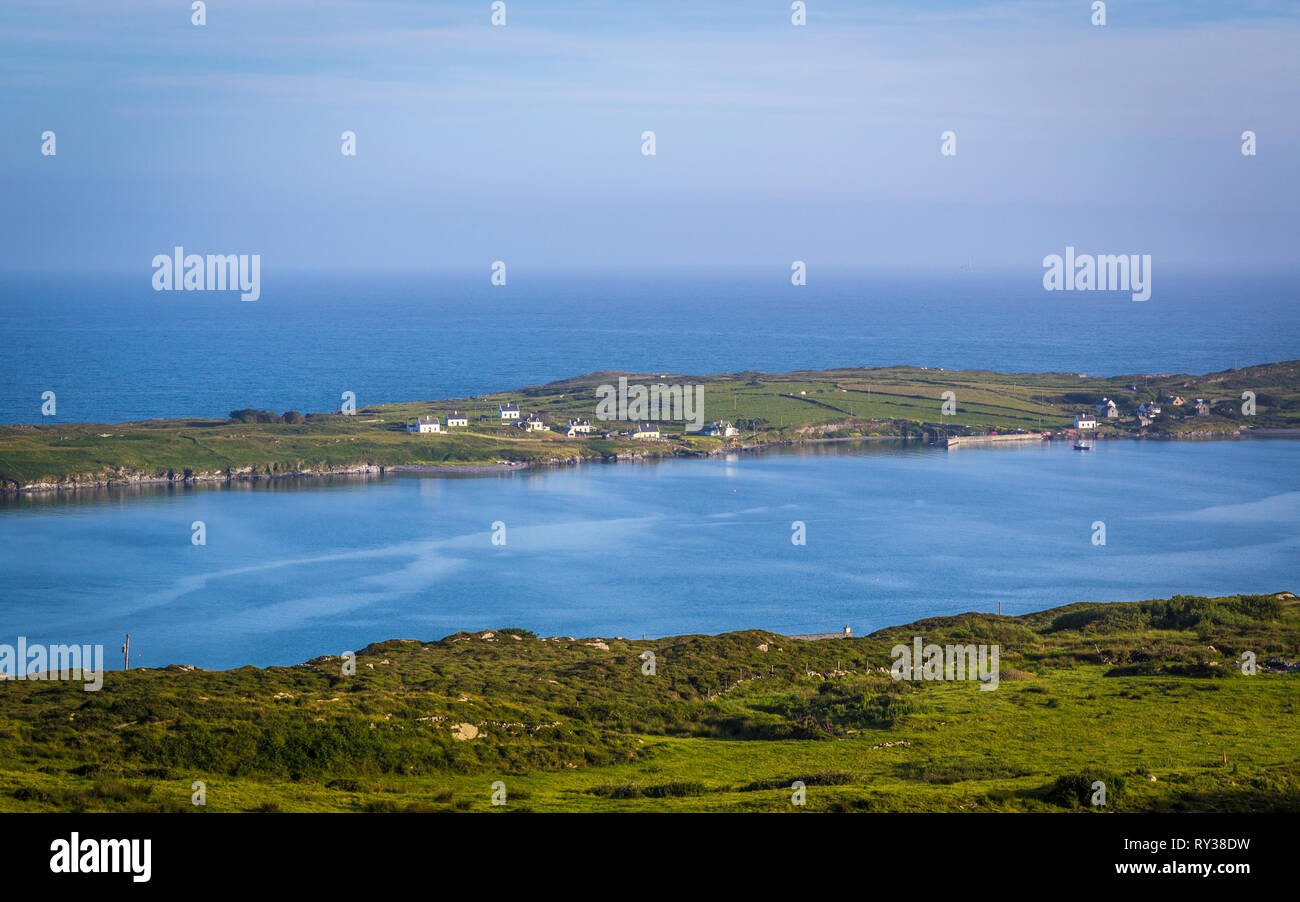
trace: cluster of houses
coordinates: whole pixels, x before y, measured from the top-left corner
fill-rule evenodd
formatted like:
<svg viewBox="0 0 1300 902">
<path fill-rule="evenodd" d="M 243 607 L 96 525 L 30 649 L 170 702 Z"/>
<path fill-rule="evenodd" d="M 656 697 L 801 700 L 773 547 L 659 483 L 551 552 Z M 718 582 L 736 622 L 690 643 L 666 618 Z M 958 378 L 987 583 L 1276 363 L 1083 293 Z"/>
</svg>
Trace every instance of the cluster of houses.
<svg viewBox="0 0 1300 902">
<path fill-rule="evenodd" d="M 1121 415 L 1116 403 L 1108 398 L 1104 398 L 1095 406 L 1096 414 L 1088 413 L 1077 413 L 1074 420 L 1074 429 L 1097 429 L 1100 416 L 1109 420 L 1118 420 Z M 1151 425 L 1157 417 L 1161 416 L 1163 409 L 1161 405 L 1154 401 L 1147 401 L 1139 405 L 1133 418 L 1138 426 L 1143 427 Z M 1211 411 L 1210 402 L 1204 399 L 1195 399 L 1195 415 L 1200 416 L 1208 416 Z M 1186 403 L 1182 397 L 1174 397 L 1170 403 L 1174 406 L 1182 406 Z"/>
<path fill-rule="evenodd" d="M 443 420 L 436 416 L 420 417 L 413 423 L 407 423 L 406 430 L 410 433 L 444 433 L 455 427 L 468 427 L 468 415 L 455 410 Z M 500 422 L 516 426 L 527 432 L 544 432 L 550 429 L 537 414 L 522 414 L 517 403 L 499 404 L 497 417 Z M 658 425 L 649 422 L 636 424 L 629 432 L 608 431 L 601 434 L 606 438 L 658 439 L 663 436 Z M 569 438 L 593 435 L 594 430 L 590 421 L 585 419 L 569 419 L 563 432 Z M 728 421 L 715 421 L 703 431 L 703 435 L 717 437 L 731 437 L 739 435 L 740 430 Z"/>
<path fill-rule="evenodd" d="M 498 418 L 500 422 L 516 426 L 527 432 L 536 432 L 547 431 L 548 428 L 542 419 L 536 415 L 531 413 L 523 415 L 517 403 L 510 402 L 498 405 Z"/>
<path fill-rule="evenodd" d="M 468 427 L 468 416 L 456 410 L 446 416 L 445 422 L 437 416 L 427 417 L 420 417 L 413 423 L 407 424 L 406 429 L 408 433 L 442 433 L 456 427 Z"/>
</svg>

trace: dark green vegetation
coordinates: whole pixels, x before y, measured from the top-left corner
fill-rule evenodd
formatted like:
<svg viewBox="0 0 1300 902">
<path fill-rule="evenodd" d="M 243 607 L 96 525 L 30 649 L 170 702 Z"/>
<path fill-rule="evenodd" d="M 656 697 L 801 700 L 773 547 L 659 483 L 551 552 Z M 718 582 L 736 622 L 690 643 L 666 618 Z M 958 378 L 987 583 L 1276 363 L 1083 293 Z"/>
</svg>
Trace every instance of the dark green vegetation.
<svg viewBox="0 0 1300 902">
<path fill-rule="evenodd" d="M 662 440 L 567 438 L 556 432 L 527 433 L 496 420 L 496 404 L 512 400 L 561 431 L 569 418 L 594 420 L 598 384 L 616 384 L 619 373 L 603 373 L 477 398 L 364 407 L 351 416 L 239 409 L 228 419 L 163 420 L 120 424 L 64 424 L 0 427 L 0 487 L 8 490 L 135 481 L 262 477 L 408 465 L 490 464 L 499 461 L 550 463 L 635 456 L 709 453 L 729 446 L 868 436 L 918 436 L 926 434 L 1069 429 L 1074 412 L 1092 409 L 1104 396 L 1115 400 L 1123 415 L 1116 420 L 1103 419 L 1097 435 L 1231 435 L 1247 429 L 1300 428 L 1300 360 L 1201 376 L 1174 375 L 1095 378 L 1072 374 L 1001 374 L 983 371 L 949 371 L 912 367 L 864 368 L 779 374 L 745 373 L 711 376 L 629 375 L 631 384 L 703 384 L 705 422 L 728 419 L 743 431 L 732 441 L 686 433 L 682 423 L 662 424 L 668 435 Z M 470 424 L 447 435 L 408 434 L 403 426 L 418 416 L 445 415 L 455 409 L 468 413 Z M 1159 399 L 1164 412 L 1145 428 L 1134 420 L 1138 404 Z M 956 396 L 956 415 L 941 416 L 941 396 L 949 390 Z M 1256 414 L 1243 416 L 1241 394 L 1255 392 Z M 1196 416 L 1194 400 L 1203 396 L 1211 402 L 1208 413 Z M 594 423 L 598 429 L 627 429 L 629 423 Z"/>
<path fill-rule="evenodd" d="M 977 613 L 926 620 L 860 638 L 808 641 L 757 631 L 651 640 L 538 638 L 524 630 L 457 634 L 432 643 L 392 639 L 358 652 L 355 675 L 344 676 L 341 658 L 323 657 L 298 666 L 209 672 L 182 667 L 107 673 L 102 691 L 87 694 L 77 682 L 0 682 L 0 810 L 199 810 L 190 804 L 193 780 L 207 783 L 207 811 L 666 810 L 745 811 L 1086 810 L 1093 780 L 1107 782 L 1109 810 L 1300 811 L 1300 673 L 1264 673 L 1264 662 L 1300 653 L 1300 602 L 1285 592 L 1277 596 L 1185 597 L 1140 603 L 1078 604 L 1019 617 Z M 976 682 L 895 682 L 888 673 L 891 647 L 920 635 L 926 643 L 1000 645 L 1002 678 L 995 691 L 980 691 Z M 1262 671 L 1249 677 L 1237 665 L 1245 651 L 1256 654 Z M 791 782 L 807 786 L 807 806 L 791 806 Z M 507 805 L 490 802 L 495 781 L 506 784 Z M 653 676 L 641 655 L 655 653 Z"/>
</svg>

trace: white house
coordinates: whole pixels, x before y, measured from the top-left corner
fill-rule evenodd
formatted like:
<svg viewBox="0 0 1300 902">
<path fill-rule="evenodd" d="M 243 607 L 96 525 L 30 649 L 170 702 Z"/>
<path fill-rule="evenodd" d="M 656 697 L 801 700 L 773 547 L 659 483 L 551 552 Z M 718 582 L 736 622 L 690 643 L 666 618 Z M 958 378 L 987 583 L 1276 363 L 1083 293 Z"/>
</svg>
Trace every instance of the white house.
<svg viewBox="0 0 1300 902">
<path fill-rule="evenodd" d="M 1118 418 L 1120 414 L 1113 401 L 1111 401 L 1105 412 L 1107 418 Z"/>
<path fill-rule="evenodd" d="M 450 427 L 466 427 L 468 423 L 467 415 L 458 411 L 453 411 L 453 413 L 447 416 L 446 426 Z"/>
<path fill-rule="evenodd" d="M 631 434 L 631 438 L 640 439 L 660 438 L 660 432 L 657 425 L 650 423 L 643 423 L 637 425 Z"/>
<path fill-rule="evenodd" d="M 531 414 L 518 422 L 518 425 L 522 427 L 525 431 L 531 432 L 538 431 L 545 431 L 547 428 L 544 422 L 536 416 Z"/>
<path fill-rule="evenodd" d="M 409 433 L 442 433 L 442 428 L 438 417 L 421 417 L 413 424 L 408 424 L 406 428 Z"/>
<path fill-rule="evenodd" d="M 716 421 L 704 430 L 705 436 L 722 437 L 730 437 L 738 435 L 740 431 L 731 423 L 727 421 Z"/>
<path fill-rule="evenodd" d="M 1097 426 L 1097 420 L 1092 414 L 1076 414 L 1074 421 L 1074 429 L 1095 429 Z"/>
<path fill-rule="evenodd" d="M 571 437 L 579 435 L 588 435 L 592 433 L 592 426 L 588 420 L 569 419 L 566 430 L 566 436 Z"/>
<path fill-rule="evenodd" d="M 514 403 L 507 403 L 509 404 L 499 405 L 499 418 L 502 420 L 518 420 L 520 417 L 520 411 L 518 405 Z"/>
</svg>

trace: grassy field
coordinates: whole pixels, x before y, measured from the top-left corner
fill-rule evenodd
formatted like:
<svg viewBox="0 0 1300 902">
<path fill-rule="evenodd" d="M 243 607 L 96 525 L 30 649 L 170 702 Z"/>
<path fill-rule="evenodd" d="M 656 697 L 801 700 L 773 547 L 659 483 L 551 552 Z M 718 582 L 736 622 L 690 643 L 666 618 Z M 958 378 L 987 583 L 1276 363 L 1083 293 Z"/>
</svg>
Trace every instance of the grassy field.
<svg viewBox="0 0 1300 902">
<path fill-rule="evenodd" d="M 496 421 L 496 404 L 510 400 L 541 417 L 552 429 L 562 429 L 569 418 L 591 419 L 598 429 L 627 429 L 628 423 L 594 421 L 597 385 L 617 382 L 618 373 L 603 373 L 476 398 L 363 407 L 354 414 L 309 414 L 297 422 L 243 422 L 214 419 L 157 420 L 136 423 L 20 425 L 0 426 L 0 487 L 8 490 L 154 479 L 205 479 L 335 472 L 365 466 L 492 464 L 499 461 L 546 463 L 625 456 L 710 453 L 730 444 L 748 445 L 858 436 L 1068 429 L 1075 411 L 1088 410 L 1104 396 L 1115 400 L 1125 415 L 1118 421 L 1101 421 L 1099 437 L 1140 434 L 1167 436 L 1233 434 L 1247 429 L 1300 427 L 1300 360 L 1201 376 L 1171 375 L 1097 378 L 1074 374 L 1008 374 L 901 367 L 766 374 L 748 373 L 709 376 L 628 374 L 630 383 L 703 384 L 705 421 L 728 419 L 742 429 L 741 437 L 727 441 L 687 433 L 681 423 L 662 423 L 668 434 L 663 440 L 565 438 L 556 432 L 528 433 Z M 418 416 L 445 415 L 454 409 L 469 413 L 469 426 L 447 435 L 408 435 L 403 426 Z M 1149 427 L 1139 427 L 1132 416 L 1139 402 L 1160 399 L 1164 414 Z M 1196 417 L 1191 402 L 1201 396 L 1213 401 L 1210 414 Z M 942 395 L 950 390 L 956 397 L 956 414 L 941 414 Z M 1243 416 L 1241 394 L 1255 392 L 1256 414 Z M 1177 396 L 1189 402 L 1180 406 L 1164 400 Z"/>
<path fill-rule="evenodd" d="M 1263 662 L 1300 653 L 1300 604 L 1291 593 L 1213 599 L 1189 597 L 1139 603 L 1079 604 L 1019 617 L 977 613 L 926 620 L 856 639 L 804 640 L 755 631 L 649 640 L 538 638 L 522 630 L 456 634 L 434 642 L 393 639 L 359 651 L 354 675 L 344 675 L 341 658 L 325 657 L 294 667 L 207 672 L 183 667 L 108 673 L 101 692 L 84 692 L 79 682 L 8 681 L 0 685 L 0 810 L 15 811 L 1016 811 L 1300 811 L 1300 672 L 1243 674 L 1237 664 L 1248 650 Z M 966 681 L 895 681 L 888 672 L 894 643 L 911 644 L 914 635 L 937 644 L 988 644 L 1001 648 L 1000 684 L 992 692 Z M 1108 786 L 1104 810 L 1087 804 L 1096 779 Z M 206 784 L 206 807 L 191 804 L 194 780 Z M 806 784 L 806 806 L 791 804 L 794 780 Z M 496 781 L 504 786 L 506 805 L 491 804 Z M 655 674 L 645 674 L 642 654 L 655 653 Z"/>
</svg>

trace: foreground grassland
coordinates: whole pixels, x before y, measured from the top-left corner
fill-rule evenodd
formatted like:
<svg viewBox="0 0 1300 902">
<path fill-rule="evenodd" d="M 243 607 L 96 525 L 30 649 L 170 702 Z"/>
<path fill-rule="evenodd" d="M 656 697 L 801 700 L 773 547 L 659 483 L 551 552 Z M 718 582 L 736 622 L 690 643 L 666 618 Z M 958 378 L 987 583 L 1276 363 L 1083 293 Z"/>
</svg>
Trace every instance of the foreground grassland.
<svg viewBox="0 0 1300 902">
<path fill-rule="evenodd" d="M 687 433 L 681 423 L 661 424 L 668 434 L 661 440 L 566 438 L 557 432 L 529 433 L 496 421 L 497 403 L 512 402 L 541 417 L 552 430 L 563 429 L 569 418 L 594 420 L 598 384 L 615 384 L 620 373 L 600 373 L 512 392 L 465 399 L 364 407 L 351 416 L 311 413 L 297 422 L 249 423 L 215 419 L 159 420 L 135 423 L 0 426 L 0 488 L 11 491 L 155 480 L 206 480 L 340 472 L 408 465 L 481 465 L 501 462 L 548 463 L 717 452 L 723 448 L 832 438 L 1068 429 L 1075 411 L 1089 410 L 1104 397 L 1114 399 L 1124 415 L 1117 421 L 1102 419 L 1097 436 L 1148 435 L 1166 437 L 1230 435 L 1252 430 L 1300 427 L 1300 360 L 1201 376 L 1171 375 L 1099 378 L 1070 373 L 1016 374 L 903 367 L 849 369 L 778 374 L 744 373 L 712 376 L 627 374 L 632 384 L 703 384 L 705 422 L 726 419 L 741 428 L 741 436 L 728 440 Z M 448 435 L 408 435 L 404 425 L 418 416 L 445 415 L 455 409 L 469 414 L 469 425 Z M 1141 402 L 1161 400 L 1164 412 L 1150 426 L 1139 426 L 1133 415 Z M 956 396 L 956 415 L 941 416 L 941 398 L 949 390 Z M 1255 393 L 1256 414 L 1243 416 L 1241 396 L 1246 390 Z M 1193 400 L 1202 396 L 1212 402 L 1208 415 L 1195 416 Z M 598 428 L 627 430 L 629 423 L 594 423 Z"/>
<path fill-rule="evenodd" d="M 756 631 L 650 640 L 538 638 L 521 631 L 460 633 L 435 642 L 393 639 L 360 651 L 355 676 L 343 676 L 339 657 L 294 666 L 209 672 L 182 667 L 107 673 L 103 691 L 88 694 L 75 682 L 0 682 L 0 810 L 21 811 L 842 811 L 1095 811 L 1085 803 L 1093 779 L 1107 782 L 1109 811 L 1300 811 L 1300 672 L 1243 674 L 1234 664 L 1249 650 L 1262 662 L 1300 651 L 1300 602 L 1282 595 L 1075 605 L 1015 618 L 976 613 L 921 621 L 860 638 L 808 641 Z M 936 644 L 994 643 L 1001 647 L 1001 683 L 993 692 L 969 682 L 899 682 L 889 677 L 890 649 L 919 635 Z M 194 780 L 206 782 L 208 805 L 200 810 L 189 801 Z M 794 779 L 807 785 L 807 805 L 797 809 L 789 800 Z M 491 805 L 494 781 L 506 784 L 507 805 Z M 642 673 L 645 651 L 656 654 L 656 674 Z"/>
</svg>

